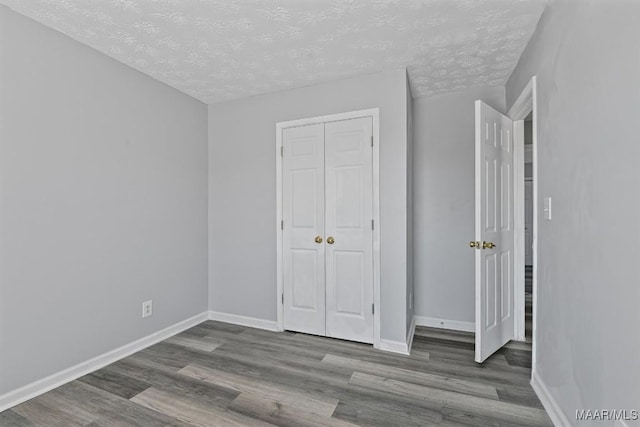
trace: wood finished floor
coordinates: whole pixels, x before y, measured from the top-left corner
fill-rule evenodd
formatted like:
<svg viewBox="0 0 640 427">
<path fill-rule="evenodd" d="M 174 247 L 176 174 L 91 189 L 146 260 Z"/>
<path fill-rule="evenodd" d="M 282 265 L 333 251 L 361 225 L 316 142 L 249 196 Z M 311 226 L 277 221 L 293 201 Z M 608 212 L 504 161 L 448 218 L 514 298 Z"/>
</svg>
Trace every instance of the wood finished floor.
<svg viewBox="0 0 640 427">
<path fill-rule="evenodd" d="M 480 366 L 473 361 L 474 334 L 417 327 L 411 357 L 373 350 L 372 346 L 288 332 L 277 333 L 211 321 L 207 321 L 187 331 L 6 411 L 0 413 L 0 426 L 216 426 L 229 425 L 244 426 L 265 425 L 302 426 L 548 426 L 552 425 L 529 384 L 531 356 L 530 344 L 512 342 Z"/>
</svg>

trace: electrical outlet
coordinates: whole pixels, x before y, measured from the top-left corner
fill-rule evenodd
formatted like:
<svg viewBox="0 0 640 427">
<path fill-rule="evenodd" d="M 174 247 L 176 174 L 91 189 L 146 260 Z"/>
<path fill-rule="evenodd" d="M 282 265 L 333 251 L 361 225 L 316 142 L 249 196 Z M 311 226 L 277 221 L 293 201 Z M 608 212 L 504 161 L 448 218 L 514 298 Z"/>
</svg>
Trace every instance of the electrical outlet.
<svg viewBox="0 0 640 427">
<path fill-rule="evenodd" d="M 148 317 L 152 315 L 153 313 L 152 300 L 150 300 L 142 303 L 142 318 Z"/>
</svg>

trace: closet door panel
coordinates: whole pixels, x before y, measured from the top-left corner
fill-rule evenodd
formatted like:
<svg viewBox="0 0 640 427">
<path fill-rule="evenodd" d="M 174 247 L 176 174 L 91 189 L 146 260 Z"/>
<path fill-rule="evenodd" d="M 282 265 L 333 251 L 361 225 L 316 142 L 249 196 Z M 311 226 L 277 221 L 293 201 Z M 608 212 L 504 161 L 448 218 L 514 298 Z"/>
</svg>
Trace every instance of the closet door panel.
<svg viewBox="0 0 640 427">
<path fill-rule="evenodd" d="M 372 179 L 372 117 L 325 123 L 325 148 L 326 252 L 326 332 L 327 336 L 369 343 L 373 343 L 373 241 L 372 220 L 373 216 Z"/>
<path fill-rule="evenodd" d="M 324 196 L 325 192 L 324 159 L 324 124 L 283 129 L 283 262 L 284 284 L 284 329 L 320 335 L 325 335 L 325 262 L 324 237 L 325 211 Z M 315 241 L 317 237 L 322 238 L 322 242 Z"/>
</svg>

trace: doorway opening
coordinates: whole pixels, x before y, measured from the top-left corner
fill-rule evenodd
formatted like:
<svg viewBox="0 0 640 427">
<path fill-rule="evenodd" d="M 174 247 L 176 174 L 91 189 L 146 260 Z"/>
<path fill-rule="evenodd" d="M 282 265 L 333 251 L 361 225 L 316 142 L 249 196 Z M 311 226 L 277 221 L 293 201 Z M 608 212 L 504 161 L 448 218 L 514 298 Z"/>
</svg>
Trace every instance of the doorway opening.
<svg viewBox="0 0 640 427">
<path fill-rule="evenodd" d="M 506 115 L 492 108 L 481 100 L 476 101 L 476 180 L 475 239 L 469 243 L 475 249 L 476 287 L 475 361 L 481 363 L 504 346 L 529 354 L 514 355 L 522 366 L 530 366 L 534 379 L 536 363 L 537 263 L 537 169 L 536 165 L 537 147 L 536 79 L 534 75 Z"/>
</svg>

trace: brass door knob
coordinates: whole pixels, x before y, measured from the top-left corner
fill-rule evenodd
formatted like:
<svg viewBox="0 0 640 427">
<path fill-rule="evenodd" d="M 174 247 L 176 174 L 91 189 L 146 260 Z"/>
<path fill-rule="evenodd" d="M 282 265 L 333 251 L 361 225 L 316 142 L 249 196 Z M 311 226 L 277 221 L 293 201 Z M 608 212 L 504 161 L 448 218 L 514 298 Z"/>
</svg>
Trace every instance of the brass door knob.
<svg viewBox="0 0 640 427">
<path fill-rule="evenodd" d="M 491 249 L 497 246 L 494 243 L 490 242 L 483 241 L 482 248 L 485 249 Z"/>
<path fill-rule="evenodd" d="M 332 237 L 328 237 L 327 239 L 327 243 L 329 244 L 333 244 L 335 243 L 335 239 Z"/>
<path fill-rule="evenodd" d="M 322 237 L 318 235 L 319 236 L 316 236 L 314 240 L 315 240 L 315 242 L 319 244 L 322 243 L 323 239 Z"/>
<path fill-rule="evenodd" d="M 478 248 L 479 250 L 480 246 L 480 242 L 476 241 L 470 241 L 469 246 L 472 248 Z"/>
</svg>

